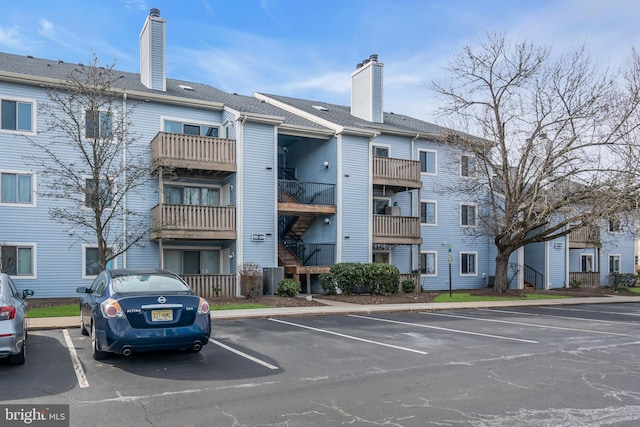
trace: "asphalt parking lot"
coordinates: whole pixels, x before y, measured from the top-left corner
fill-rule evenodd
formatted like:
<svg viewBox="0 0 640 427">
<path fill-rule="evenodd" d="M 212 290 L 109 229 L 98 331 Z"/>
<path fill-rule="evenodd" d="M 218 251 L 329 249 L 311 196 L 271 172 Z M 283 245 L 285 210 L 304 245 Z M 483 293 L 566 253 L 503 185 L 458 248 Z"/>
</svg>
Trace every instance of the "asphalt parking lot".
<svg viewBox="0 0 640 427">
<path fill-rule="evenodd" d="M 297 317 L 224 321 L 215 323 L 212 341 L 197 355 L 180 352 L 139 353 L 129 357 L 117 356 L 98 362 L 91 358 L 88 338 L 80 334 L 79 328 L 30 332 L 27 363 L 19 367 L 0 364 L 0 401 L 8 403 L 70 404 L 70 426 L 334 426 L 338 425 L 443 426 L 554 426 L 599 425 L 638 426 L 640 417 L 640 303 L 453 310 L 433 312 Z"/>
</svg>

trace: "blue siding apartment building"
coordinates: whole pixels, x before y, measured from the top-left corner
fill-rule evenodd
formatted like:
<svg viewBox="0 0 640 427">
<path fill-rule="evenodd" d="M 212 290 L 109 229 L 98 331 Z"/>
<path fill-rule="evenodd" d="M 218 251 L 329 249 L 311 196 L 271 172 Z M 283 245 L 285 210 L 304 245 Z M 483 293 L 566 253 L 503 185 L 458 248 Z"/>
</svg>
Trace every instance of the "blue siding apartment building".
<svg viewBox="0 0 640 427">
<path fill-rule="evenodd" d="M 143 190 L 128 198 L 128 207 L 147 215 L 149 236 L 112 262 L 113 267 L 163 267 L 182 275 L 200 294 L 238 295 L 238 266 L 251 262 L 263 268 L 282 267 L 285 275 L 304 282 L 310 277 L 313 292 L 320 292 L 317 277 L 338 262 L 382 262 L 397 265 L 404 279 L 412 280 L 424 290 L 449 289 L 449 265 L 453 289 L 483 288 L 489 284 L 494 273 L 495 248 L 489 238 L 470 239 L 466 229 L 475 226 L 476 203 L 460 195 L 437 191 L 455 180 L 472 179 L 471 157 L 446 141 L 446 129 L 423 121 L 383 111 L 383 65 L 375 54 L 358 64 L 352 75 L 352 97 L 350 107 L 256 92 L 252 97 L 226 93 L 207 85 L 170 79 L 166 75 L 166 21 L 152 8 L 140 34 L 141 73 L 120 72 L 116 89 L 123 95 L 123 108 L 131 108 L 131 124 L 138 136 L 136 150 L 146 156 L 152 178 Z M 63 80 L 79 64 L 0 53 L 0 190 L 0 253 L 7 262 L 2 266 L 20 287 L 34 289 L 38 297 L 75 297 L 75 288 L 90 284 L 95 274 L 96 249 L 89 234 L 62 225 L 48 217 L 50 208 L 65 201 L 41 196 L 42 174 L 25 159 L 36 153 L 26 138 L 47 142 L 39 106 L 48 101 L 45 88 Z M 546 289 L 568 286 L 571 280 L 602 282 L 610 271 L 634 272 L 634 241 L 617 233 L 615 228 L 605 228 L 523 248 L 512 257 L 515 265 L 512 287 L 535 286 Z"/>
</svg>

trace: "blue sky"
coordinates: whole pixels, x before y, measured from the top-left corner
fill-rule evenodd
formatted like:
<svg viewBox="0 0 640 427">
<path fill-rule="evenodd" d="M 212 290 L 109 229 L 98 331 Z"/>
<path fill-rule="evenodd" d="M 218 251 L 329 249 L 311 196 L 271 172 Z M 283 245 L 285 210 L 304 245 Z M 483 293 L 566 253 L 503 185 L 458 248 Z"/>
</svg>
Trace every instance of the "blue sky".
<svg viewBox="0 0 640 427">
<path fill-rule="evenodd" d="M 637 29 L 640 6 L 638 0 L 435 0 L 209 0 L 58 0 L 52 1 L 22 0 L 18 2 L 3 1 L 0 19 L 0 51 L 72 62 L 88 62 L 94 51 L 102 63 L 116 62 L 116 68 L 139 73 L 139 34 L 150 8 L 159 8 L 162 17 L 167 20 L 167 77 L 206 83 L 226 91 L 249 95 L 257 91 L 348 105 L 350 101 L 350 75 L 357 63 L 375 53 L 384 65 L 384 109 L 435 122 L 434 112 L 438 102 L 426 88 L 433 79 L 443 79 L 446 63 L 466 45 L 476 46 L 488 32 L 507 31 L 510 36 L 553 48 L 554 52 L 562 52 L 584 44 L 595 61 L 612 68 L 622 65 L 633 47 L 640 48 L 640 33 Z"/>
</svg>

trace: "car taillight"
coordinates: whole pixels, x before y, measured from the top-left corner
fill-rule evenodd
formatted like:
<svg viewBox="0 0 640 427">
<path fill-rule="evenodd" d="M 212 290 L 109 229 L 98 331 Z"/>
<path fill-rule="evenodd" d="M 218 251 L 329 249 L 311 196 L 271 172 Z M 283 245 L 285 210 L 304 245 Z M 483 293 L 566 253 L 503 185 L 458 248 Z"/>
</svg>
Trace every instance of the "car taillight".
<svg viewBox="0 0 640 427">
<path fill-rule="evenodd" d="M 197 313 L 200 314 L 206 314 L 210 312 L 209 304 L 204 298 L 200 298 L 200 300 Z"/>
<path fill-rule="evenodd" d="M 124 317 L 124 313 L 120 305 L 117 300 L 110 298 L 101 303 L 100 308 L 101 306 L 101 311 L 104 317 L 110 318 L 114 318 L 116 317 L 120 318 Z"/>
<path fill-rule="evenodd" d="M 15 318 L 16 312 L 16 308 L 12 306 L 3 306 L 1 307 L 0 308 L 0 320 L 11 320 L 11 319 Z"/>
</svg>

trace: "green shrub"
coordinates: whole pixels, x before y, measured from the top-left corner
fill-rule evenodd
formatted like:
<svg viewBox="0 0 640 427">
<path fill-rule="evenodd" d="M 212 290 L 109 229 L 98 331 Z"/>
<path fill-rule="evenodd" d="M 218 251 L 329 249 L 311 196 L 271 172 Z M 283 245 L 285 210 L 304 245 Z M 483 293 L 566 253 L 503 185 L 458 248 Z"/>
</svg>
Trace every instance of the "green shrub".
<svg viewBox="0 0 640 427">
<path fill-rule="evenodd" d="M 319 280 L 322 290 L 323 295 L 336 295 L 338 290 L 335 282 L 332 275 L 329 273 L 327 274 L 322 274 L 319 276 Z"/>
<path fill-rule="evenodd" d="M 279 284 L 277 290 L 277 295 L 283 297 L 295 297 L 297 293 L 301 291 L 301 286 L 299 282 L 289 278 L 284 278 Z"/>
<path fill-rule="evenodd" d="M 343 293 L 347 295 L 351 295 L 356 287 L 365 283 L 365 273 L 363 264 L 357 263 L 339 263 L 333 265 L 330 271 L 336 287 L 342 290 Z"/>
<path fill-rule="evenodd" d="M 365 285 L 368 285 L 371 294 L 382 295 L 394 294 L 398 292 L 398 287 L 400 275 L 398 268 L 394 265 L 383 263 L 364 264 Z"/>
<path fill-rule="evenodd" d="M 406 293 L 411 293 L 416 292 L 416 285 L 413 281 L 409 280 L 404 280 L 401 284 L 403 292 Z"/>
</svg>

